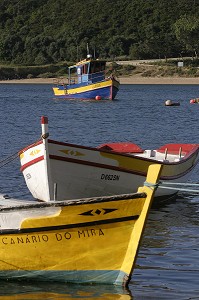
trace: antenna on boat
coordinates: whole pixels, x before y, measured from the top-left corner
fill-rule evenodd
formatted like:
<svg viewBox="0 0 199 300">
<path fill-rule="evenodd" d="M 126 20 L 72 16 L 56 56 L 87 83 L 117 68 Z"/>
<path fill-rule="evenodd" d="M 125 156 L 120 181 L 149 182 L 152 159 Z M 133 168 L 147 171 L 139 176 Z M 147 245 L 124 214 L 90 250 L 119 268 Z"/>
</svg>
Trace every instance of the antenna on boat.
<svg viewBox="0 0 199 300">
<path fill-rule="evenodd" d="M 77 63 L 79 60 L 79 48 L 77 44 Z"/>
<path fill-rule="evenodd" d="M 89 46 L 87 42 L 87 57 L 89 54 Z"/>
<path fill-rule="evenodd" d="M 89 46 L 87 42 L 87 59 L 91 59 L 92 57 L 92 56 L 89 52 Z"/>
<path fill-rule="evenodd" d="M 96 54 L 95 45 L 94 48 L 94 59 L 96 59 Z"/>
</svg>

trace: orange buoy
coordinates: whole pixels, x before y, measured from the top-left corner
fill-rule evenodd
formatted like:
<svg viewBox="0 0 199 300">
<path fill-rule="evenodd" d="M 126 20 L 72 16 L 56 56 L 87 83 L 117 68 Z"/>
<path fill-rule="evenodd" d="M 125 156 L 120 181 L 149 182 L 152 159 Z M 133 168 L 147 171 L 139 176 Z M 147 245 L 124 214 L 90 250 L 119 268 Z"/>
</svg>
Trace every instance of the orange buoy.
<svg viewBox="0 0 199 300">
<path fill-rule="evenodd" d="M 95 99 L 97 100 L 101 100 L 101 96 L 96 96 Z"/>
</svg>

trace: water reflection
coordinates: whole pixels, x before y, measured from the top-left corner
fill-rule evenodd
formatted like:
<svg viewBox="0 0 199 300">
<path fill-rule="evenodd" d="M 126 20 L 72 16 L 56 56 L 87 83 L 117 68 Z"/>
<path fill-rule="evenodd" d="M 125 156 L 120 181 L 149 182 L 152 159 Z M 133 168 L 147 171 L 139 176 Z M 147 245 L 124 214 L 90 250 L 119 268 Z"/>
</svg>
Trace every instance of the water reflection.
<svg viewBox="0 0 199 300">
<path fill-rule="evenodd" d="M 113 286 L 95 285 L 72 285 L 53 283 L 45 283 L 21 282 L 7 282 L 1 281 L 0 290 L 0 298 L 6 300 L 36 299 L 46 299 L 51 300 L 59 299 L 64 299 L 71 300 L 69 299 L 94 300 L 100 300 L 104 299 L 111 300 L 128 300 L 132 299 L 131 292 L 127 289 L 120 287 Z"/>
<path fill-rule="evenodd" d="M 149 299 L 190 299 L 191 294 L 194 299 L 198 299 L 199 291 L 198 283 L 199 263 L 198 264 L 199 254 L 198 241 L 199 239 L 198 224 L 199 196 L 193 196 L 181 195 L 175 200 L 151 210 L 149 216 L 144 236 L 139 253 L 136 267 L 131 282 L 130 288 L 133 292 L 135 299 L 143 299 L 136 296 L 141 294 Z"/>
</svg>

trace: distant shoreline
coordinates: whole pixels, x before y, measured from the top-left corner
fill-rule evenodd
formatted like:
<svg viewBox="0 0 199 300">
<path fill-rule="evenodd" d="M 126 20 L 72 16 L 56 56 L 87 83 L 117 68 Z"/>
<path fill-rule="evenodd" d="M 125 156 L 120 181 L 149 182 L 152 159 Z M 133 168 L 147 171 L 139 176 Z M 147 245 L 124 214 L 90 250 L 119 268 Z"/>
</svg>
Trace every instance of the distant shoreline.
<svg viewBox="0 0 199 300">
<path fill-rule="evenodd" d="M 180 77 L 150 77 L 132 76 L 126 77 L 122 76 L 118 78 L 121 84 L 199 84 L 199 77 L 190 78 Z M 53 86 L 53 78 L 31 78 L 33 79 L 29 79 L 9 80 L 4 80 L 0 81 L 0 84 L 52 84 Z"/>
</svg>

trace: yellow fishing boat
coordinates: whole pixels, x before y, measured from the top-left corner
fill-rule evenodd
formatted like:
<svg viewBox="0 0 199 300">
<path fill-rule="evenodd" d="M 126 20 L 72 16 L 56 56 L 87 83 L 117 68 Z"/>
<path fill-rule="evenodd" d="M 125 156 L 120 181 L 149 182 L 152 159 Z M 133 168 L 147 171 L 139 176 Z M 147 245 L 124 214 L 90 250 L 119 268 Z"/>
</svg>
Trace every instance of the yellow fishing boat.
<svg viewBox="0 0 199 300">
<path fill-rule="evenodd" d="M 0 258 L 0 279 L 13 280 L 13 279 L 22 280 L 54 281 L 73 283 L 89 283 L 112 284 L 122 286 L 126 286 L 130 280 L 135 264 L 137 254 L 156 186 L 159 179 L 161 169 L 161 165 L 150 165 L 145 185 L 138 189 L 138 193 L 91 198 L 45 202 L 8 199 L 0 200 Z"/>
</svg>

